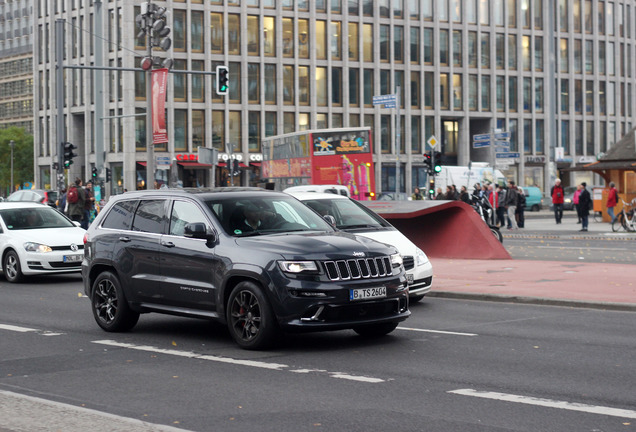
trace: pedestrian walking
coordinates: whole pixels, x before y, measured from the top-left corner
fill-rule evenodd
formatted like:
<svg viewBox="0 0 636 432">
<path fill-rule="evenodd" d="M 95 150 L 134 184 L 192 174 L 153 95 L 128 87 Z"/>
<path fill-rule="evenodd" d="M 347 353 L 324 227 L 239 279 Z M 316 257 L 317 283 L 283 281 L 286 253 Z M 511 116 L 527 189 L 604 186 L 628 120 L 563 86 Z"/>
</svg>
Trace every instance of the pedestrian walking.
<svg viewBox="0 0 636 432">
<path fill-rule="evenodd" d="M 84 205 L 84 214 L 81 223 L 82 228 L 87 230 L 90 224 L 91 220 L 91 213 L 94 208 L 94 200 L 95 202 L 94 194 L 92 188 L 92 181 L 88 180 L 86 183 L 84 190 L 85 194 Z"/>
<path fill-rule="evenodd" d="M 471 204 L 471 199 L 466 187 L 467 186 L 461 186 L 460 190 L 460 194 L 459 199 L 467 204 Z"/>
<path fill-rule="evenodd" d="M 557 178 L 554 185 L 551 189 L 551 196 L 554 209 L 556 223 L 561 224 L 563 213 L 564 194 L 564 190 L 561 184 L 561 180 Z"/>
<path fill-rule="evenodd" d="M 446 199 L 445 195 L 442 190 L 443 189 L 438 187 L 436 191 L 436 195 L 435 200 L 444 200 Z"/>
<path fill-rule="evenodd" d="M 421 193 L 419 188 L 415 187 L 414 192 L 411 197 L 412 200 L 423 200 L 424 198 Z"/>
<path fill-rule="evenodd" d="M 618 202 L 618 193 L 614 182 L 610 182 L 610 188 L 606 204 L 607 208 L 608 214 L 611 218 L 610 224 L 612 223 L 617 219 L 614 213 L 614 209 Z"/>
<path fill-rule="evenodd" d="M 455 193 L 452 186 L 450 185 L 449 184 L 446 188 L 446 192 L 445 197 L 446 200 L 455 200 Z"/>
<path fill-rule="evenodd" d="M 497 205 L 496 210 L 497 214 L 498 226 L 502 228 L 506 225 L 505 216 L 506 211 L 504 202 L 506 194 L 506 192 L 500 184 L 497 188 Z"/>
<path fill-rule="evenodd" d="M 525 194 L 522 188 L 518 186 L 517 190 L 518 194 L 518 201 L 516 211 L 517 226 L 520 228 L 525 228 L 525 213 L 526 199 Z"/>
<path fill-rule="evenodd" d="M 64 188 L 61 191 L 60 199 L 59 197 L 57 205 L 58 210 L 65 214 L 66 214 L 66 208 L 67 202 L 66 198 L 67 190 L 68 189 Z"/>
<path fill-rule="evenodd" d="M 516 220 L 516 211 L 518 200 L 518 193 L 515 184 L 515 180 L 509 180 L 508 185 L 508 189 L 504 202 L 507 211 L 508 221 L 508 229 L 512 229 L 516 230 L 518 227 Z"/>
<path fill-rule="evenodd" d="M 580 185 L 577 185 L 577 190 L 574 192 L 572 202 L 573 202 L 573 206 L 577 214 L 578 219 L 577 223 L 581 223 L 581 217 L 579 209 L 579 198 L 581 191 Z"/>
<path fill-rule="evenodd" d="M 581 221 L 582 227 L 581 232 L 588 232 L 588 224 L 589 210 L 591 202 L 591 196 L 589 192 L 586 188 L 586 184 L 587 183 L 583 182 L 576 188 L 580 191 L 579 196 L 579 206 L 578 210 Z"/>
<path fill-rule="evenodd" d="M 85 196 L 85 192 L 82 186 L 82 181 L 80 178 L 76 178 L 75 183 L 69 187 L 67 192 L 68 216 L 73 220 L 81 223 L 84 216 Z"/>
</svg>

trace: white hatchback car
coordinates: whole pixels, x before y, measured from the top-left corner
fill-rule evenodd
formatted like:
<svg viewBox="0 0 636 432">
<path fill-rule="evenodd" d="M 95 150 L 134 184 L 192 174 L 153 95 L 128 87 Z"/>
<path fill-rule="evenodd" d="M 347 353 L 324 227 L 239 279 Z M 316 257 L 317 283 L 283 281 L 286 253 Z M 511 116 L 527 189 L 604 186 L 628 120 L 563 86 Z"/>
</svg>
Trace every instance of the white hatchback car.
<svg viewBox="0 0 636 432">
<path fill-rule="evenodd" d="M 368 208 L 347 197 L 330 193 L 308 192 L 298 192 L 287 189 L 286 192 L 300 200 L 323 216 L 330 215 L 334 217 L 336 222 L 336 228 L 349 233 L 370 238 L 377 241 L 396 247 L 402 256 L 409 286 L 410 300 L 416 302 L 422 299 L 426 293 L 430 291 L 432 284 L 433 272 L 432 265 L 425 253 L 388 222 Z"/>
<path fill-rule="evenodd" d="M 28 275 L 58 273 L 79 272 L 84 255 L 83 250 L 83 238 L 85 231 L 57 210 L 49 206 L 37 203 L 19 202 L 2 202 L 0 206 L 0 252 L 2 271 L 8 282 L 18 282 Z"/>
</svg>

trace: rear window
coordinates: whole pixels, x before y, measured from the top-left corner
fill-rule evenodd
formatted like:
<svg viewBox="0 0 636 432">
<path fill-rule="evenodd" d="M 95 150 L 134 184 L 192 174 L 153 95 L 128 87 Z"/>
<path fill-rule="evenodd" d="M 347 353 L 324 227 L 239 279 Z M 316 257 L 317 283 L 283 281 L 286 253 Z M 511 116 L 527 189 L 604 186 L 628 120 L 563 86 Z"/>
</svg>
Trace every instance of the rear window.
<svg viewBox="0 0 636 432">
<path fill-rule="evenodd" d="M 131 230 L 132 222 L 135 208 L 139 200 L 129 200 L 127 201 L 122 201 L 115 204 L 106 216 L 101 226 L 105 228 L 123 230 Z"/>
</svg>

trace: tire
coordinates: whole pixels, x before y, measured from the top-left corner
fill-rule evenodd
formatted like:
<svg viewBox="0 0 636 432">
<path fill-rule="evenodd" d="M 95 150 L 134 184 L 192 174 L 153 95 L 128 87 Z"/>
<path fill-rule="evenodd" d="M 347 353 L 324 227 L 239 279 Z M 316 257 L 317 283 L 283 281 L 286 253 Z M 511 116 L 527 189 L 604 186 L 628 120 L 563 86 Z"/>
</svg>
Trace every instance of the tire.
<svg viewBox="0 0 636 432">
<path fill-rule="evenodd" d="M 540 208 L 538 204 L 534 204 L 531 208 L 532 213 L 533 212 L 537 212 L 540 211 Z"/>
<path fill-rule="evenodd" d="M 236 285 L 230 294 L 226 309 L 226 314 L 228 329 L 232 337 L 241 348 L 248 350 L 258 350 L 270 348 L 278 339 L 280 335 L 280 331 L 271 307 L 261 288 L 251 281 L 243 281 Z"/>
<path fill-rule="evenodd" d="M 94 317 L 98 325 L 104 330 L 108 332 L 123 332 L 131 330 L 139 320 L 139 313 L 131 310 L 126 299 L 117 276 L 110 271 L 104 271 L 98 276 L 93 284 L 91 300 L 92 309 Z"/>
<path fill-rule="evenodd" d="M 17 283 L 23 280 L 24 276 L 21 269 L 21 265 L 20 260 L 17 254 L 14 250 L 9 250 L 5 255 L 3 262 L 3 272 L 5 277 L 7 281 L 13 283 Z"/>
<path fill-rule="evenodd" d="M 490 227 L 490 230 L 491 232 L 500 243 L 503 243 L 503 236 L 499 229 L 498 229 L 494 227 Z"/>
<path fill-rule="evenodd" d="M 358 334 L 358 335 L 371 338 L 384 336 L 390 333 L 398 327 L 398 323 L 383 323 L 381 324 L 374 324 L 356 327 L 352 329 Z"/>
<path fill-rule="evenodd" d="M 619 213 L 616 217 L 615 221 L 612 224 L 612 231 L 614 232 L 618 232 L 624 230 L 626 230 L 626 224 L 622 213 Z"/>
</svg>

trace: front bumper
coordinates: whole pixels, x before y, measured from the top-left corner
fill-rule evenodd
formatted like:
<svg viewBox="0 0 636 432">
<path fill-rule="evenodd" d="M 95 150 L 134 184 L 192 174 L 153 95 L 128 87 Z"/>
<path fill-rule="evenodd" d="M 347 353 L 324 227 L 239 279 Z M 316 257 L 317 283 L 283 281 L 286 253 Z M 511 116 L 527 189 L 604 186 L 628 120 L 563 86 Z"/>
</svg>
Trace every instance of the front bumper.
<svg viewBox="0 0 636 432">
<path fill-rule="evenodd" d="M 55 251 L 46 253 L 25 252 L 23 256 L 20 256 L 22 273 L 26 275 L 32 275 L 50 273 L 59 273 L 80 272 L 82 260 L 76 261 L 69 261 L 69 257 L 79 256 L 83 259 L 83 251 L 72 252 L 70 251 Z"/>
<path fill-rule="evenodd" d="M 411 298 L 423 296 L 431 290 L 433 278 L 433 270 L 431 262 L 429 261 L 424 264 L 407 270 L 407 277 L 413 277 L 413 282 L 409 286 L 409 293 Z"/>
</svg>

